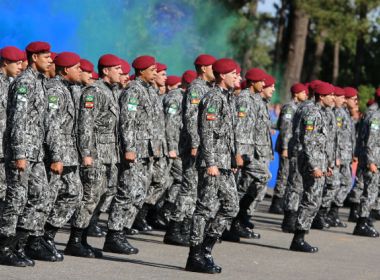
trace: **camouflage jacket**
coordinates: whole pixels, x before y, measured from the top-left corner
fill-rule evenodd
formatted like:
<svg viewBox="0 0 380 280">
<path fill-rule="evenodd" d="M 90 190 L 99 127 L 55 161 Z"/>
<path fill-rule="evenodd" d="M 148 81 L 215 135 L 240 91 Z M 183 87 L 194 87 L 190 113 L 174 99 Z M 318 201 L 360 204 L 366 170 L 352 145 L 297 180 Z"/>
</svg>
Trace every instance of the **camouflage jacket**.
<svg viewBox="0 0 380 280">
<path fill-rule="evenodd" d="M 9 90 L 7 110 L 7 150 L 10 160 L 26 159 L 30 161 L 41 162 L 44 158 L 44 141 L 46 145 L 48 156 L 54 163 L 61 160 L 61 146 L 59 140 L 59 121 L 53 121 L 47 122 L 48 100 L 44 84 L 46 81 L 46 77 L 29 66 L 20 76 L 18 76 L 10 86 Z"/>
<path fill-rule="evenodd" d="M 353 136 L 352 138 L 354 128 L 354 124 L 349 113 L 346 108 L 340 107 L 342 108 L 335 108 L 334 111 L 336 117 L 337 139 L 336 153 L 337 159 L 346 162 L 351 162 L 354 154 L 354 147 Z"/>
<path fill-rule="evenodd" d="M 167 153 L 166 131 L 165 126 L 165 117 L 163 105 L 163 99 L 166 94 L 159 94 L 158 90 L 153 87 L 150 87 L 150 97 L 152 101 L 153 107 L 153 111 L 154 115 L 153 118 L 154 122 L 153 131 L 152 146 L 154 153 L 154 157 L 161 157 L 168 154 Z"/>
<path fill-rule="evenodd" d="M 182 118 L 182 111 L 183 91 L 180 89 L 175 89 L 168 92 L 164 98 L 163 103 L 165 115 L 166 135 L 168 150 L 171 151 L 175 151 L 179 155 L 183 154 L 184 143 L 186 139 L 186 136 L 184 130 Z"/>
<path fill-rule="evenodd" d="M 376 110 L 369 115 L 366 122 L 368 125 L 363 127 L 365 128 L 361 131 L 364 133 L 363 138 L 363 145 L 365 165 L 367 166 L 372 163 L 376 164 L 376 166 L 380 167 L 380 110 Z"/>
<path fill-rule="evenodd" d="M 377 103 L 375 101 L 375 103 L 368 107 L 366 112 L 361 118 L 356 125 L 355 132 L 356 132 L 355 145 L 355 156 L 359 158 L 359 163 L 363 161 L 364 161 L 364 143 L 365 135 L 367 134 L 366 132 L 368 129 L 368 121 L 371 115 L 380 109 Z"/>
<path fill-rule="evenodd" d="M 188 139 L 187 145 L 191 148 L 198 148 L 200 142 L 198 132 L 198 106 L 202 98 L 206 93 L 210 91 L 211 87 L 206 81 L 200 78 L 196 78 L 190 85 L 184 97 L 183 107 L 183 120 Z"/>
<path fill-rule="evenodd" d="M 77 114 L 78 112 L 75 106 L 75 103 L 72 92 L 69 90 L 70 84 L 69 82 L 64 80 L 59 74 L 57 76 L 49 80 L 46 84 L 48 99 L 48 121 L 56 121 L 60 122 L 60 141 L 63 152 L 61 160 L 64 166 L 72 166 L 79 165 L 79 161 L 77 141 Z"/>
<path fill-rule="evenodd" d="M 333 168 L 335 165 L 336 156 L 337 140 L 337 119 L 333 108 L 327 107 L 323 109 L 325 110 L 327 120 L 328 128 L 328 138 L 326 148 L 326 153 L 328 164 L 328 166 Z"/>
<path fill-rule="evenodd" d="M 198 119 L 200 142 L 200 151 L 198 159 L 198 166 L 203 167 L 217 166 L 220 169 L 228 170 L 232 167 L 235 167 L 234 157 L 235 155 L 234 136 L 235 110 L 235 106 L 231 95 L 228 91 L 223 90 L 219 87 L 215 87 L 203 97 L 199 106 L 199 114 Z"/>
<path fill-rule="evenodd" d="M 80 100 L 80 106 L 78 120 L 78 138 L 79 150 L 82 158 L 85 157 L 90 156 L 95 160 L 95 164 L 110 164 L 119 162 L 119 142 L 117 130 L 119 122 L 119 116 L 120 112 L 118 103 L 115 95 L 112 90 L 112 86 L 102 80 L 98 80 L 93 84 L 84 88 Z"/>
<path fill-rule="evenodd" d="M 298 103 L 293 100 L 283 106 L 281 110 L 277 124 L 277 128 L 279 131 L 279 135 L 277 139 L 275 148 L 278 153 L 280 153 L 284 150 L 288 150 L 289 148 L 289 143 L 292 137 L 293 133 L 292 129 L 293 125 L 293 118 L 297 109 L 299 105 L 299 103 Z"/>
<path fill-rule="evenodd" d="M 6 126 L 6 119 L 7 117 L 6 112 L 7 108 L 8 92 L 10 81 L 8 77 L 2 73 L 0 71 L 0 159 L 4 159 L 4 146 Z"/>
<path fill-rule="evenodd" d="M 129 87 L 122 92 L 120 99 L 120 108 L 121 112 L 120 117 L 120 134 L 123 153 L 135 151 L 137 158 L 147 158 L 155 156 L 159 157 L 163 154 L 159 147 L 155 147 L 153 139 L 157 139 L 155 124 L 156 125 L 155 119 L 156 117 L 155 108 L 156 104 L 153 103 L 156 101 L 152 87 L 149 83 L 143 81 L 139 78 L 134 79 L 136 80 L 130 82 Z"/>
<path fill-rule="evenodd" d="M 327 170 L 327 158 L 326 154 L 327 148 L 327 143 L 329 136 L 328 130 L 329 128 L 328 123 L 328 119 L 326 110 L 318 103 L 313 106 L 308 106 L 303 112 L 301 117 L 300 130 L 300 142 L 302 146 L 302 152 L 305 166 L 302 166 L 310 172 L 317 168 L 324 172 Z"/>
</svg>

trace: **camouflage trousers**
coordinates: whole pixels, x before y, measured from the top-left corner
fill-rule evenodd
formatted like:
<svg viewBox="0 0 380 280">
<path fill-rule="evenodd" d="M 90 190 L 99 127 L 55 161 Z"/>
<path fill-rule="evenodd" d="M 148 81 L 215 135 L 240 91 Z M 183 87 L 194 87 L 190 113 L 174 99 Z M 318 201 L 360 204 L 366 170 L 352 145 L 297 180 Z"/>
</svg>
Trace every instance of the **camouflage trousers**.
<svg viewBox="0 0 380 280">
<path fill-rule="evenodd" d="M 299 169 L 299 165 L 300 157 L 298 156 L 294 156 L 289 159 L 289 174 L 285 192 L 284 207 L 284 211 L 297 212 L 299 207 L 303 192 L 303 181 L 301 173 Z"/>
<path fill-rule="evenodd" d="M 0 219 L 0 234 L 7 236 L 13 236 L 16 232 L 16 227 L 19 228 L 34 232 L 43 230 L 46 218 L 49 213 L 47 205 L 51 196 L 44 163 L 42 162 L 28 162 L 26 170 L 22 172 L 18 171 L 15 166 L 15 162 L 11 161 L 6 167 L 7 181 L 7 188 L 3 212 Z"/>
<path fill-rule="evenodd" d="M 232 172 L 225 170 L 220 170 L 221 174 L 216 177 L 208 176 L 204 167 L 199 170 L 199 182 L 196 206 L 193 217 L 190 238 L 191 247 L 202 243 L 205 235 L 219 238 L 225 229 L 229 229 L 233 218 L 237 215 L 239 208 L 239 203 L 236 185 Z M 215 213 L 215 205 L 219 206 Z"/>
<path fill-rule="evenodd" d="M 169 185 L 167 193 L 165 200 L 170 203 L 174 205 L 176 201 L 179 191 L 181 187 L 183 175 L 182 177 L 182 159 L 179 157 L 171 161 L 171 166 L 169 174 L 169 178 L 168 185 Z"/>
<path fill-rule="evenodd" d="M 115 178 L 111 180 L 117 180 L 118 171 L 117 164 L 105 164 L 95 163 L 94 166 L 88 167 L 80 167 L 80 176 L 83 186 L 83 197 L 76 210 L 73 216 L 72 222 L 72 226 L 83 229 L 88 227 L 91 219 L 100 201 L 101 197 L 106 191 L 108 183 L 111 177 Z"/>
<path fill-rule="evenodd" d="M 289 171 L 289 159 L 281 156 L 280 159 L 279 168 L 278 170 L 276 184 L 274 190 L 273 196 L 275 196 L 278 198 L 283 198 L 285 195 L 286 187 L 288 179 Z"/>
<path fill-rule="evenodd" d="M 307 231 L 310 230 L 313 221 L 321 205 L 322 201 L 323 190 L 325 183 L 325 178 L 324 176 L 320 178 L 315 178 L 311 176 L 310 172 L 305 170 L 302 174 L 303 180 L 303 185 L 304 191 L 300 203 L 298 211 L 298 216 L 296 224 L 296 228 L 299 230 L 303 230 Z"/>
<path fill-rule="evenodd" d="M 380 175 L 379 172 L 375 173 L 373 173 L 367 169 L 367 170 L 363 171 L 364 187 L 364 189 L 360 199 L 360 209 L 359 213 L 360 217 L 363 217 L 368 218 L 372 209 L 376 209 L 374 207 L 376 203 L 376 199 L 378 198 L 379 192 Z"/>
<path fill-rule="evenodd" d="M 105 213 L 109 210 L 113 199 L 117 192 L 117 188 L 119 179 L 119 164 L 117 164 L 116 167 L 113 172 L 114 172 L 113 176 L 109 176 L 108 178 L 107 187 L 105 192 L 102 196 L 98 206 L 98 211 Z"/>
<path fill-rule="evenodd" d="M 269 169 L 269 159 L 265 158 L 261 158 L 257 159 L 255 158 L 248 160 L 245 159 L 243 168 L 241 168 L 241 172 L 237 188 L 238 188 L 238 194 L 240 200 L 246 194 L 255 199 L 254 200 L 249 209 L 248 213 L 252 217 L 259 203 L 264 199 L 266 192 L 267 188 L 267 184 L 270 180 L 271 176 Z"/>
<path fill-rule="evenodd" d="M 169 186 L 169 174 L 171 166 L 171 162 L 166 156 L 154 161 L 152 169 L 152 180 L 151 184 L 148 189 L 145 200 L 145 203 L 154 206 L 158 201 L 162 197 Z"/>
<path fill-rule="evenodd" d="M 0 159 L 0 212 L 1 214 L 4 207 L 7 186 L 6 181 L 6 176 L 4 159 Z"/>
<path fill-rule="evenodd" d="M 175 204 L 175 209 L 171 215 L 173 220 L 177 222 L 181 222 L 185 219 L 191 219 L 193 215 L 195 208 L 197 196 L 198 176 L 198 172 L 196 168 L 196 158 L 195 158 L 188 155 L 183 157 L 182 161 L 183 179 L 180 187 L 178 193 Z"/>
<path fill-rule="evenodd" d="M 339 174 L 339 170 L 338 167 L 334 167 L 332 176 L 326 176 L 325 181 L 325 186 L 323 190 L 322 202 L 321 206 L 328 209 L 331 205 L 337 193 L 340 186 Z"/>
<path fill-rule="evenodd" d="M 70 219 L 79 205 L 82 199 L 83 195 L 83 187 L 80 179 L 79 170 L 79 166 L 65 166 L 61 175 L 50 174 L 50 179 L 49 183 L 51 186 L 53 196 L 51 210 L 46 222 L 53 226 L 58 228 L 62 228 Z"/>
<path fill-rule="evenodd" d="M 120 231 L 125 228 L 131 228 L 138 212 L 141 208 L 145 200 L 148 188 L 150 186 L 152 178 L 153 161 L 149 159 L 138 159 L 132 163 L 128 163 L 124 162 L 121 168 L 120 179 L 116 194 L 111 204 L 108 222 L 108 228 L 111 230 Z"/>
</svg>

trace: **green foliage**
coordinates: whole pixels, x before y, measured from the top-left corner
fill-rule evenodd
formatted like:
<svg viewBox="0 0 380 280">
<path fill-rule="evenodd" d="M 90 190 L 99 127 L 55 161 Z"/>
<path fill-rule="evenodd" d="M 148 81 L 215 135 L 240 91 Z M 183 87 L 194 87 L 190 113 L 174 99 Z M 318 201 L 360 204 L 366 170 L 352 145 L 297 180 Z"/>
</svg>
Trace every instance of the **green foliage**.
<svg viewBox="0 0 380 280">
<path fill-rule="evenodd" d="M 373 86 L 369 85 L 360 85 L 358 89 L 359 93 L 359 108 L 360 112 L 365 112 L 367 107 L 367 102 L 374 97 L 375 88 Z"/>
</svg>

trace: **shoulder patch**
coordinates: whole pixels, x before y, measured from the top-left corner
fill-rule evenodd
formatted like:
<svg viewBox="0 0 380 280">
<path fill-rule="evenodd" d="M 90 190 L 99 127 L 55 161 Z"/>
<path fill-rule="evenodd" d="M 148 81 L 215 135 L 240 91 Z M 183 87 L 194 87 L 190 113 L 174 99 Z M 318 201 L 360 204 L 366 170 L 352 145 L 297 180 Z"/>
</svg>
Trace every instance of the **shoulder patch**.
<svg viewBox="0 0 380 280">
<path fill-rule="evenodd" d="M 207 110 L 208 113 L 216 113 L 216 108 L 211 106 L 211 108 L 210 106 Z"/>
<path fill-rule="evenodd" d="M 58 107 L 59 97 L 57 96 L 49 96 L 48 99 L 48 105 L 50 109 L 58 109 Z"/>
<path fill-rule="evenodd" d="M 198 105 L 200 102 L 199 94 L 195 91 L 191 91 L 190 95 L 191 99 L 191 104 Z"/>
<path fill-rule="evenodd" d="M 370 126 L 371 130 L 379 130 L 380 126 L 380 123 L 378 119 L 375 119 L 371 121 L 371 125 Z"/>
<path fill-rule="evenodd" d="M 85 101 L 88 102 L 93 102 L 94 100 L 94 96 L 92 95 L 88 95 L 85 97 Z"/>
<path fill-rule="evenodd" d="M 27 87 L 23 86 L 21 86 L 17 89 L 17 93 L 20 94 L 22 94 L 23 95 L 27 93 Z"/>
</svg>

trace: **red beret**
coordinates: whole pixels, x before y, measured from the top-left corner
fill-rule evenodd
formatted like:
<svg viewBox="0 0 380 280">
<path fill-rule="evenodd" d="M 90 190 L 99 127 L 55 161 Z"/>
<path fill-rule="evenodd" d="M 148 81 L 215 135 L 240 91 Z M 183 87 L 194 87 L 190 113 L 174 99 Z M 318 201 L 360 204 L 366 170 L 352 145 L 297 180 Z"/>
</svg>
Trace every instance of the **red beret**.
<svg viewBox="0 0 380 280">
<path fill-rule="evenodd" d="M 185 82 L 189 84 L 195 79 L 196 79 L 197 75 L 197 73 L 193 70 L 188 70 L 183 73 L 182 78 Z"/>
<path fill-rule="evenodd" d="M 253 68 L 249 70 L 248 70 L 245 76 L 246 80 L 249 80 L 255 82 L 260 81 L 264 81 L 267 75 L 265 71 L 261 69 L 257 68 Z"/>
<path fill-rule="evenodd" d="M 308 91 L 307 86 L 301 83 L 295 83 L 297 84 L 293 84 L 290 90 L 292 94 L 301 93 L 299 92 L 305 91 L 305 93 Z"/>
<path fill-rule="evenodd" d="M 3 58 L 3 59 L 15 62 L 20 61 L 22 61 L 24 57 L 24 52 L 18 48 L 13 46 L 8 46 L 1 49 L 0 57 Z"/>
<path fill-rule="evenodd" d="M 216 58 L 210 55 L 206 54 L 201 54 L 195 59 L 194 64 L 194 65 L 203 66 L 208 66 L 214 64 L 216 60 Z"/>
<path fill-rule="evenodd" d="M 367 102 L 367 107 L 368 107 L 374 104 L 375 103 L 375 99 L 369 99 Z"/>
<path fill-rule="evenodd" d="M 80 56 L 72 52 L 63 52 L 59 54 L 58 54 L 54 60 L 55 65 L 62 67 L 71 67 L 79 63 L 80 63 Z"/>
<path fill-rule="evenodd" d="M 122 59 L 122 65 L 121 63 L 122 70 L 122 74 L 126 75 L 129 74 L 129 73 L 131 69 L 131 68 L 128 62 L 127 61 Z"/>
<path fill-rule="evenodd" d="M 111 67 L 121 65 L 121 63 L 122 63 L 120 58 L 112 54 L 106 54 L 102 56 L 101 56 L 98 61 L 98 66 L 109 67 Z"/>
<path fill-rule="evenodd" d="M 352 97 L 357 96 L 358 93 L 356 89 L 352 87 L 345 87 L 344 90 L 345 91 L 345 95 L 347 98 L 351 98 Z"/>
<path fill-rule="evenodd" d="M 380 88 L 377 88 L 376 91 L 375 95 L 378 97 L 380 97 Z"/>
<path fill-rule="evenodd" d="M 246 89 L 247 87 L 247 82 L 248 81 L 244 80 L 240 83 L 240 88 L 242 89 Z"/>
<path fill-rule="evenodd" d="M 89 60 L 85 59 L 80 59 L 80 67 L 82 71 L 92 73 L 94 70 L 94 66 Z"/>
<path fill-rule="evenodd" d="M 143 70 L 148 68 L 156 64 L 155 58 L 151 56 L 144 55 L 144 56 L 137 57 L 133 62 L 132 64 L 133 68 L 140 70 Z"/>
<path fill-rule="evenodd" d="M 26 47 L 26 51 L 29 53 L 35 53 L 50 52 L 50 48 L 51 48 L 49 43 L 45 42 L 35 41 L 37 42 L 32 42 L 27 45 Z"/>
<path fill-rule="evenodd" d="M 53 61 L 54 61 L 54 60 L 58 54 L 55 52 L 50 52 L 50 56 Z"/>
<path fill-rule="evenodd" d="M 23 51 L 24 55 L 22 60 L 23 62 L 27 60 L 27 55 L 26 51 Z"/>
<path fill-rule="evenodd" d="M 163 71 L 167 70 L 167 65 L 157 62 L 156 65 L 157 69 L 157 73 Z"/>
<path fill-rule="evenodd" d="M 334 92 L 336 96 L 345 96 L 345 92 L 343 88 L 339 87 L 335 87 L 335 92 Z"/>
<path fill-rule="evenodd" d="M 179 83 L 181 83 L 181 77 L 177 76 L 175 76 L 171 75 L 173 76 L 168 76 L 166 81 L 166 85 L 169 86 L 173 86 Z"/>
<path fill-rule="evenodd" d="M 321 82 L 317 84 L 314 89 L 315 93 L 319 95 L 327 95 L 334 94 L 335 88 L 332 84 L 325 82 Z"/>
<path fill-rule="evenodd" d="M 265 78 L 265 84 L 264 88 L 266 88 L 270 87 L 274 85 L 276 81 L 274 77 L 270 75 L 267 75 Z"/>
<path fill-rule="evenodd" d="M 314 91 L 316 86 L 320 83 L 322 83 L 322 81 L 320 80 L 314 80 L 309 83 L 309 88 Z"/>
<path fill-rule="evenodd" d="M 212 65 L 212 68 L 214 72 L 216 72 L 220 74 L 226 74 L 236 70 L 237 66 L 236 62 L 234 60 L 227 58 L 217 59 Z"/>
<path fill-rule="evenodd" d="M 92 79 L 96 80 L 100 79 L 99 78 L 98 72 L 97 74 L 94 70 L 92 73 Z"/>
<path fill-rule="evenodd" d="M 135 80 L 136 77 L 134 73 L 133 75 L 130 76 L 129 80 Z"/>
</svg>

